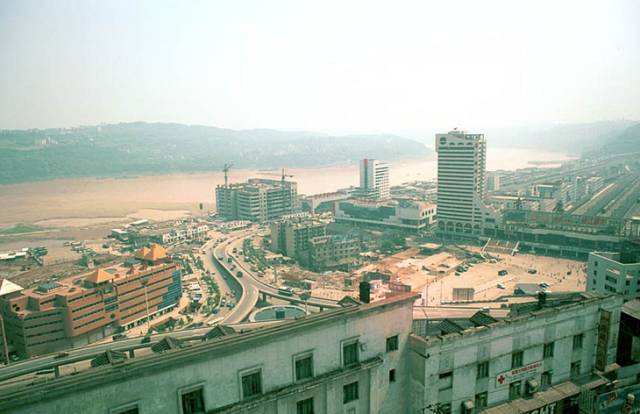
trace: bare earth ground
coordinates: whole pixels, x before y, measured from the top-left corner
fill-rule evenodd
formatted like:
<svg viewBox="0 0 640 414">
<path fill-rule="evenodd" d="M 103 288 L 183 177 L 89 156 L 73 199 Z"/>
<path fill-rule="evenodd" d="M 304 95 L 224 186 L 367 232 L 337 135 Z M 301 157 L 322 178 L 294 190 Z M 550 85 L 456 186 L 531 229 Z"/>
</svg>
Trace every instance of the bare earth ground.
<svg viewBox="0 0 640 414">
<path fill-rule="evenodd" d="M 410 249 L 385 259 L 379 263 L 368 265 L 358 270 L 358 272 L 375 271 L 389 271 L 400 278 L 402 282 L 410 286 L 414 292 L 427 294 L 429 307 L 452 301 L 453 288 L 475 288 L 474 300 L 489 300 L 512 294 L 517 283 L 531 283 L 538 284 L 544 281 L 551 286 L 547 289 L 552 292 L 584 291 L 586 287 L 585 263 L 578 261 L 540 256 L 527 255 L 505 256 L 493 255 L 498 258 L 497 263 L 484 262 L 473 266 L 458 276 L 453 272 L 445 276 L 436 276 L 423 269 L 423 265 L 431 269 L 437 269 L 443 262 L 454 269 L 464 261 L 447 252 L 443 252 L 430 256 L 421 256 L 416 249 Z M 498 276 L 498 271 L 504 269 L 509 273 L 505 276 Z M 537 270 L 537 274 L 530 274 L 526 271 L 532 267 Z M 480 248 L 466 247 L 467 250 L 479 252 Z M 498 288 L 498 283 L 505 285 L 504 289 Z"/>
</svg>

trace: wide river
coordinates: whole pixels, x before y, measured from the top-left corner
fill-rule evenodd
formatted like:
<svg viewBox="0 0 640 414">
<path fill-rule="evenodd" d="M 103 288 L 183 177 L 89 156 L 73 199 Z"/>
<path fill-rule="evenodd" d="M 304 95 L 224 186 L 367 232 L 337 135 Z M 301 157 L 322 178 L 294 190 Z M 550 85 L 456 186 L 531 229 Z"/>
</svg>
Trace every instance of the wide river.
<svg viewBox="0 0 640 414">
<path fill-rule="evenodd" d="M 91 219 L 103 218 L 107 219 L 122 217 L 138 212 L 138 216 L 145 216 L 145 209 L 198 211 L 199 203 L 204 203 L 205 209 L 211 209 L 214 203 L 213 192 L 216 185 L 223 183 L 223 174 L 218 172 L 191 174 L 175 174 L 155 176 L 143 176 L 123 179 L 109 178 L 104 179 L 90 178 L 69 179 L 9 185 L 0 185 L 0 228 L 12 226 L 17 223 L 38 223 L 46 226 L 56 220 L 71 223 L 76 219 L 76 225 L 91 225 Z M 316 168 L 295 168 L 287 170 L 298 184 L 299 194 L 313 194 L 331 191 L 358 184 L 358 166 L 356 161 L 351 165 Z M 487 155 L 487 170 L 501 169 L 508 170 L 530 167 L 530 161 L 544 161 L 552 164 L 571 158 L 566 155 L 535 150 L 489 148 Z M 435 179 L 437 163 L 433 160 L 395 161 L 391 163 L 391 181 L 393 185 L 416 180 Z M 231 169 L 230 182 L 241 181 L 253 176 L 269 178 L 269 175 L 260 175 L 256 170 L 237 170 Z M 152 211 L 147 216 L 155 219 Z"/>
</svg>

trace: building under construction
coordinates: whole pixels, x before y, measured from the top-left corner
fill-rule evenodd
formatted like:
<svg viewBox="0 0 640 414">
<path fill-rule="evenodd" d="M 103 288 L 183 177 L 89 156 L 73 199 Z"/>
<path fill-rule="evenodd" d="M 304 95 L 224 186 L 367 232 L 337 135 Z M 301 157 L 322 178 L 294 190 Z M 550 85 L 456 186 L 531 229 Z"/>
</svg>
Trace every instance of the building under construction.
<svg viewBox="0 0 640 414">
<path fill-rule="evenodd" d="M 256 222 L 265 222 L 279 218 L 285 215 L 294 213 L 298 210 L 297 193 L 297 183 L 289 181 L 272 179 L 250 178 L 247 182 L 221 185 L 216 186 L 216 206 L 219 217 L 229 220 L 248 220 Z"/>
</svg>

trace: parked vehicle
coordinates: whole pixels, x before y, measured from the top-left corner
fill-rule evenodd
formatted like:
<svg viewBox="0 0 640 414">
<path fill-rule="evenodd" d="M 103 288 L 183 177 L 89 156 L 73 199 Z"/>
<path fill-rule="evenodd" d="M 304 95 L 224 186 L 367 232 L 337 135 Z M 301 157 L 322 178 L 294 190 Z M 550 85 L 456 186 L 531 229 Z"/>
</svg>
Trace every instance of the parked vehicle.
<svg viewBox="0 0 640 414">
<path fill-rule="evenodd" d="M 117 335 L 113 335 L 112 340 L 115 341 L 126 339 L 127 339 L 127 336 L 123 334 L 115 334 Z"/>
<path fill-rule="evenodd" d="M 507 270 L 503 270 L 505 269 L 498 271 L 498 275 L 501 276 L 506 276 L 508 274 Z"/>
<path fill-rule="evenodd" d="M 537 272 L 538 271 L 534 268 L 530 268 L 526 271 L 530 274 L 536 274 Z"/>
<path fill-rule="evenodd" d="M 141 341 L 141 344 L 150 343 L 151 341 L 151 337 L 147 335 L 148 336 L 143 337 Z"/>
<path fill-rule="evenodd" d="M 58 359 L 63 358 L 69 356 L 69 353 L 67 352 L 60 352 L 54 356 L 54 359 Z"/>
<path fill-rule="evenodd" d="M 293 289 L 289 288 L 282 288 L 278 289 L 278 292 L 283 295 L 289 296 L 293 296 Z"/>
<path fill-rule="evenodd" d="M 497 288 L 502 289 L 506 289 L 505 285 L 501 283 L 498 283 L 497 286 Z"/>
</svg>

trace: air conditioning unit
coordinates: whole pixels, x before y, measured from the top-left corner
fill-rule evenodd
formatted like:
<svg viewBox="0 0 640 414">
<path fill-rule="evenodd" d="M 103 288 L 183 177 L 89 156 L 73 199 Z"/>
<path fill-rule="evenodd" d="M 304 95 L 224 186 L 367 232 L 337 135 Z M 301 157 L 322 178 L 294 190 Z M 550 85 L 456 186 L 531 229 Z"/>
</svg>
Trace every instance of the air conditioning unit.
<svg viewBox="0 0 640 414">
<path fill-rule="evenodd" d="M 539 385 L 538 381 L 534 379 L 531 379 L 526 381 L 526 389 L 525 391 L 526 395 L 531 396 L 539 390 Z"/>
</svg>

